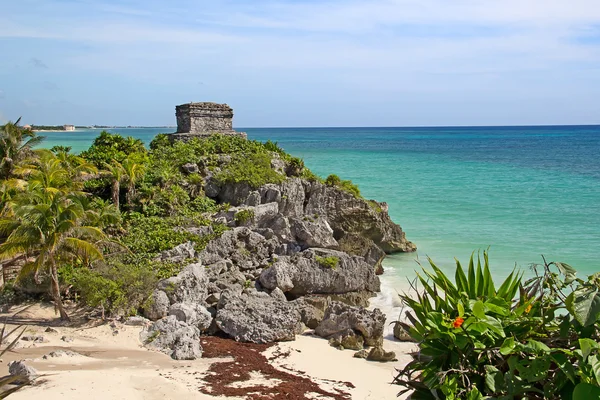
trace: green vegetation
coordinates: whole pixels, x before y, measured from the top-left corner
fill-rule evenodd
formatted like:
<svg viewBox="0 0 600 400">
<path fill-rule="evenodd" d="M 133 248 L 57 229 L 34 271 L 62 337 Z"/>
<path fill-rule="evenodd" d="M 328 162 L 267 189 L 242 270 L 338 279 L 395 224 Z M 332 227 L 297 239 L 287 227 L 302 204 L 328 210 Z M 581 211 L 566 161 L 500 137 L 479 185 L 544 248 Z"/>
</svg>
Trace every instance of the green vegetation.
<svg viewBox="0 0 600 400">
<path fill-rule="evenodd" d="M 64 131 L 66 130 L 64 125 L 31 125 L 31 129 L 35 131 L 38 130 L 45 130 L 60 131 Z"/>
<path fill-rule="evenodd" d="M 249 209 L 244 209 L 239 211 L 235 214 L 234 219 L 237 225 L 243 225 L 250 221 L 254 219 L 255 215 L 254 211 Z"/>
<path fill-rule="evenodd" d="M 333 256 L 322 257 L 320 256 L 316 256 L 316 260 L 319 264 L 320 265 L 325 268 L 336 269 L 338 266 L 340 261 L 339 257 Z"/>
<path fill-rule="evenodd" d="M 98 307 L 104 312 L 115 315 L 136 313 L 143 307 L 158 280 L 175 275 L 192 260 L 161 262 L 160 253 L 190 241 L 196 251 L 202 251 L 209 241 L 221 235 L 228 227 L 211 222 L 210 215 L 230 208 L 227 204 L 217 204 L 204 193 L 204 175 L 212 170 L 212 180 L 218 184 L 244 183 L 253 188 L 269 183 L 280 183 L 292 175 L 321 181 L 304 166 L 304 162 L 287 154 L 274 141 L 265 143 L 220 135 L 185 142 L 177 141 L 171 143 L 167 135 L 158 135 L 147 150 L 139 139 L 102 131 L 88 150 L 76 156 L 68 146 L 57 146 L 49 150 L 31 150 L 43 139 L 30 130 L 19 127 L 18 122 L 0 126 L 0 260 L 7 265 L 22 266 L 17 280 L 3 296 L 8 300 L 13 299 L 21 288 L 46 285 L 64 320 L 70 319 L 62 305 L 62 296 L 67 295 L 91 307 Z M 252 210 L 239 210 L 234 218 L 237 225 L 244 225 L 255 218 Z M 320 263 L 329 268 L 336 268 L 340 261 L 335 257 L 324 257 Z M 188 163 L 196 164 L 201 173 L 189 172 Z M 354 186 L 338 179 L 336 185 L 346 189 Z"/>
<path fill-rule="evenodd" d="M 576 278 L 575 270 L 566 264 L 557 262 L 543 263 L 541 273 L 523 283 L 521 272 L 513 271 L 498 288 L 491 279 L 487 253 L 483 253 L 484 263 L 478 258 L 476 267 L 472 256 L 466 272 L 457 260 L 454 282 L 430 260 L 431 271 L 425 269 L 416 279 L 423 288 L 414 295 L 401 295 L 402 302 L 413 311 L 406 313 L 412 325 L 401 324 L 419 344 L 420 350 L 396 378 L 395 383 L 405 387 L 405 391 L 414 390 L 412 397 L 420 399 L 570 399 L 577 400 L 600 398 L 600 347 L 599 341 L 600 317 L 600 274 L 595 274 L 585 280 Z"/>
<path fill-rule="evenodd" d="M 324 183 L 329 186 L 338 188 L 349 193 L 355 197 L 361 198 L 360 191 L 358 187 L 349 180 L 342 180 L 336 175 L 332 174 L 327 177 Z"/>
<path fill-rule="evenodd" d="M 380 205 L 377 201 L 372 200 L 368 200 L 367 202 L 372 209 L 378 213 L 382 213 L 383 211 L 382 207 Z"/>
</svg>

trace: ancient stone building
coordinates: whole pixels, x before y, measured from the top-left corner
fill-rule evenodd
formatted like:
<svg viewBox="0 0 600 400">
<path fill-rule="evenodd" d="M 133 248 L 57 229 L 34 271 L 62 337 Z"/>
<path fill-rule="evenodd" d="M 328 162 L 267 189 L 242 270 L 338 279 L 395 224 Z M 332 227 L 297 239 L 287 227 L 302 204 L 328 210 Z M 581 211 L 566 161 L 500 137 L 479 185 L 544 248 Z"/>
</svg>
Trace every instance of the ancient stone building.
<svg viewBox="0 0 600 400">
<path fill-rule="evenodd" d="M 219 134 L 240 136 L 246 138 L 246 134 L 242 132 L 237 132 L 232 129 L 233 109 L 226 104 L 220 104 L 209 102 L 200 102 L 198 103 L 189 103 L 176 106 L 177 132 L 171 135 L 172 139 L 186 140 L 196 137 L 206 137 L 215 134 Z"/>
</svg>

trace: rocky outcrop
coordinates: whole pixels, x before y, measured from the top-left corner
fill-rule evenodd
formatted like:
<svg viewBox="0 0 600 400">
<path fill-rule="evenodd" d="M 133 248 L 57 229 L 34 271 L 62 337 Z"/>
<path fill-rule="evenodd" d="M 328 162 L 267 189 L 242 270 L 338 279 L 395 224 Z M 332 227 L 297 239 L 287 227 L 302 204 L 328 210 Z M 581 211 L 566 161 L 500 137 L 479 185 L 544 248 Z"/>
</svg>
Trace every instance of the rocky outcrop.
<svg viewBox="0 0 600 400">
<path fill-rule="evenodd" d="M 156 322 L 149 327 L 143 330 L 140 334 L 140 340 L 148 347 L 162 352 L 169 355 L 176 360 L 193 360 L 201 357 L 202 353 L 202 349 L 200 345 L 200 332 L 198 328 L 177 319 L 176 315 L 171 315 Z"/>
<path fill-rule="evenodd" d="M 328 307 L 325 312 L 323 319 L 315 330 L 316 334 L 324 338 L 337 340 L 340 336 L 360 335 L 364 340 L 364 344 L 368 346 L 381 346 L 383 339 L 383 332 L 385 321 L 385 315 L 378 309 L 371 311 L 362 308 L 350 306 L 343 303 L 333 301 Z"/>
<path fill-rule="evenodd" d="M 257 343 L 266 343 L 281 341 L 293 340 L 302 329 L 299 312 L 291 303 L 279 300 L 270 296 L 266 293 L 253 290 L 239 295 L 230 291 L 220 299 L 216 316 L 216 323 L 219 328 L 237 341 Z"/>
<path fill-rule="evenodd" d="M 385 351 L 382 346 L 378 346 L 372 348 L 366 358 L 367 360 L 372 361 L 382 362 L 397 361 L 395 352 L 391 351 Z"/>
<path fill-rule="evenodd" d="M 410 333 L 410 329 L 408 325 L 404 324 L 399 321 L 395 321 L 397 322 L 394 322 L 393 335 L 397 340 L 401 341 L 410 342 L 414 342 L 415 340 L 411 337 Z"/>
<path fill-rule="evenodd" d="M 34 368 L 28 365 L 22 360 L 16 360 L 18 361 L 13 361 L 8 364 L 9 375 L 19 377 L 14 383 L 28 383 L 32 380 L 39 376 L 39 372 Z"/>
<path fill-rule="evenodd" d="M 256 188 L 246 183 L 220 183 L 211 177 L 233 160 L 229 155 L 213 155 L 182 167 L 185 174 L 200 174 L 205 182 L 204 190 L 207 196 L 231 206 L 207 217 L 230 228 L 198 252 L 192 243 L 185 243 L 160 254 L 158 260 L 166 262 L 194 261 L 176 276 L 160 282 L 145 310 L 145 317 L 157 322 L 147 328 L 147 339 L 155 335 L 150 345 L 175 357 L 195 357 L 200 351 L 189 342 L 200 332 L 226 334 L 238 341 L 261 343 L 294 339 L 295 334 L 308 327 L 337 347 L 360 350 L 365 346 L 381 347 L 385 317 L 379 310 L 365 311 L 370 297 L 380 290 L 379 274 L 383 272 L 381 263 L 387 253 L 416 250 L 414 245 L 406 239 L 401 228 L 389 219 L 386 204 L 359 198 L 339 188 L 300 178 L 303 166 L 289 161 L 273 152 L 270 168 L 287 177 L 281 184 L 266 184 Z M 181 107 L 181 131 L 191 132 L 194 125 L 208 122 L 187 120 L 199 116 L 200 106 Z M 202 236 L 214 233 L 212 226 L 195 228 L 181 228 Z M 388 357 L 375 352 L 371 358 Z"/>
<path fill-rule="evenodd" d="M 187 266 L 176 276 L 160 281 L 158 285 L 158 289 L 164 292 L 167 296 L 171 304 L 178 303 L 202 303 L 206 297 L 207 291 L 208 278 L 203 265 L 199 263 L 195 263 Z"/>
<path fill-rule="evenodd" d="M 333 232 L 333 238 L 338 242 L 348 235 L 357 235 L 363 238 L 363 243 L 353 254 L 380 259 L 376 254 L 370 254 L 373 244 L 386 253 L 416 251 L 415 245 L 406 240 L 404 231 L 389 218 L 386 204 L 362 199 L 335 187 L 328 186 L 320 182 L 303 180 L 299 178 L 290 178 L 280 184 L 267 184 L 258 189 L 261 204 L 277 202 L 279 212 L 287 218 L 308 222 L 312 219 L 319 221 L 326 221 L 329 227 Z M 250 189 L 247 184 L 229 184 L 216 188 L 212 188 L 219 200 L 236 206 L 249 205 Z M 302 236 L 306 234 L 307 227 L 299 227 Z M 321 223 L 318 237 L 325 233 Z"/>
<path fill-rule="evenodd" d="M 377 292 L 380 288 L 380 283 L 374 269 L 360 257 L 353 257 L 339 251 L 323 249 L 309 249 L 292 257 L 281 257 L 271 266 L 263 271 L 260 276 L 260 282 L 263 287 L 271 290 L 277 288 L 294 296 L 301 296 L 314 293 L 321 294 L 332 294 L 365 291 Z M 327 264 L 326 260 L 333 264 Z"/>
</svg>

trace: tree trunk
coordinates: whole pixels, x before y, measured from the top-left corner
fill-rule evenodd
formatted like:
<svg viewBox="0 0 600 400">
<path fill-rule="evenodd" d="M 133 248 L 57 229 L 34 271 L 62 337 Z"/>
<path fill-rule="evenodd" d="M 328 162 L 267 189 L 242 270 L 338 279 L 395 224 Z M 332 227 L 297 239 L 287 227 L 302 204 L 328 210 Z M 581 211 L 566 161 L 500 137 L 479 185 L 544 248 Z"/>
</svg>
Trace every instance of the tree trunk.
<svg viewBox="0 0 600 400">
<path fill-rule="evenodd" d="M 60 289 L 58 279 L 58 273 L 56 265 L 53 261 L 51 267 L 52 289 L 52 295 L 54 298 L 56 308 L 59 310 L 60 316 L 61 321 L 70 322 L 71 320 L 63 306 L 60 293 Z"/>
<path fill-rule="evenodd" d="M 119 180 L 115 179 L 113 182 L 112 187 L 112 201 L 118 211 L 119 209 L 119 202 L 120 188 L 120 184 Z"/>
<path fill-rule="evenodd" d="M 130 207 L 131 207 L 133 200 L 134 195 L 135 197 L 135 186 L 133 185 L 129 185 L 128 188 L 126 196 L 127 205 Z"/>
</svg>

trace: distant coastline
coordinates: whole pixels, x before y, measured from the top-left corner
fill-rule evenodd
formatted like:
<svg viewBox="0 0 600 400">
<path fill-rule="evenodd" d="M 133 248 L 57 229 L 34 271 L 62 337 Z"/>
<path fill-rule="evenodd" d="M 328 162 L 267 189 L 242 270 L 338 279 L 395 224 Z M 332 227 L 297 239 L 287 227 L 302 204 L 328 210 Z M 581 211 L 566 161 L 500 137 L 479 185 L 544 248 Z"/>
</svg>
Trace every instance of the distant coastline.
<svg viewBox="0 0 600 400">
<path fill-rule="evenodd" d="M 94 126 L 77 126 L 73 129 L 69 130 L 62 128 L 63 129 L 55 128 L 50 129 L 38 128 L 32 125 L 32 131 L 37 132 L 59 132 L 57 133 L 66 132 L 73 132 L 94 130 L 113 129 L 175 129 L 175 126 L 100 126 L 96 125 Z"/>
</svg>

